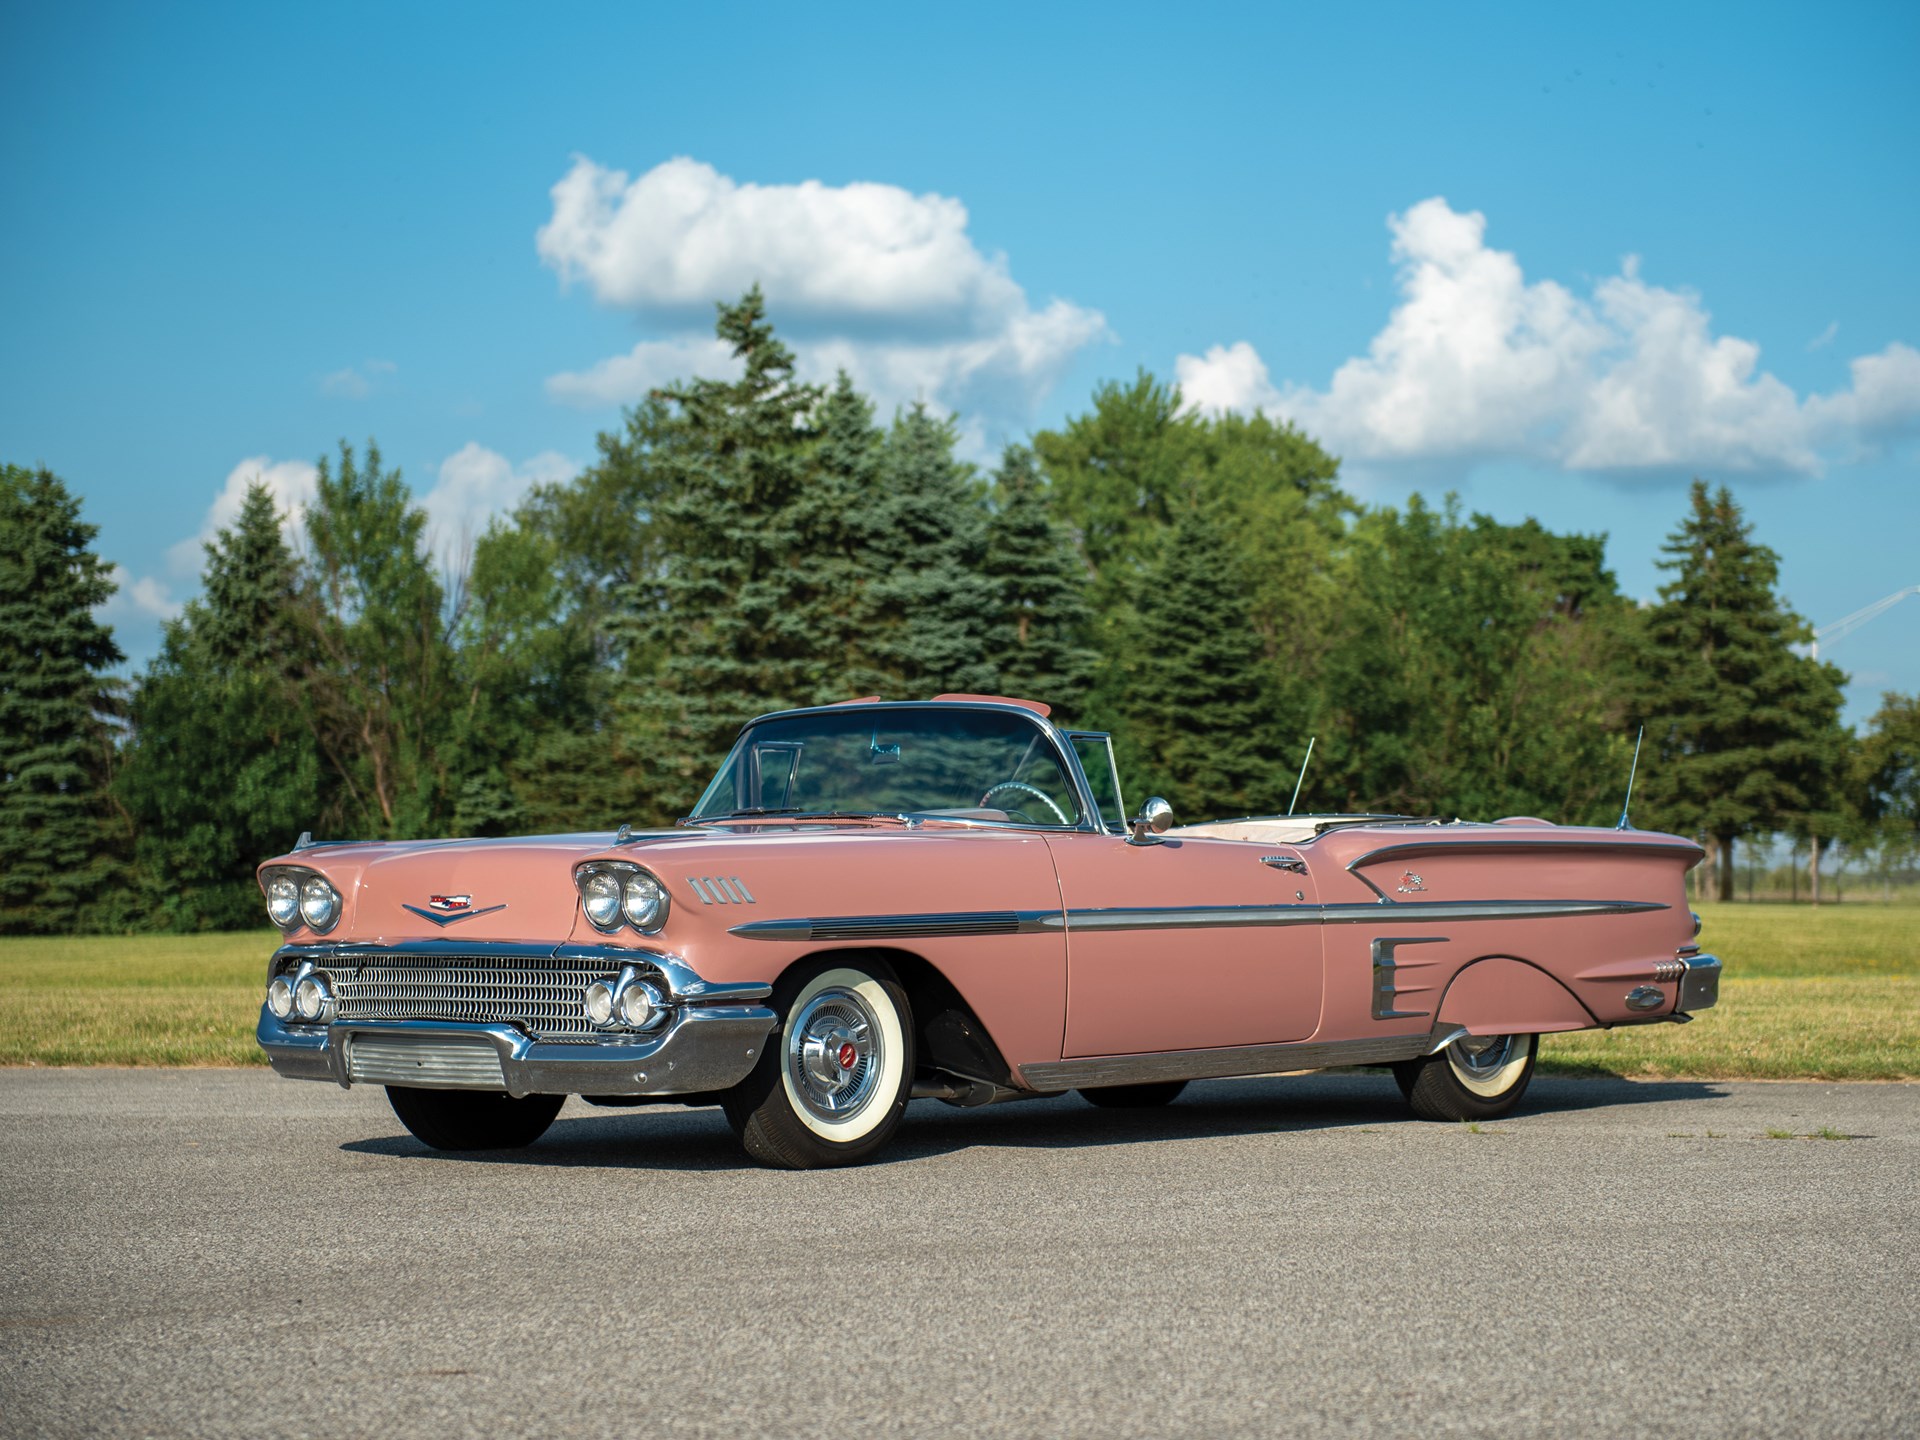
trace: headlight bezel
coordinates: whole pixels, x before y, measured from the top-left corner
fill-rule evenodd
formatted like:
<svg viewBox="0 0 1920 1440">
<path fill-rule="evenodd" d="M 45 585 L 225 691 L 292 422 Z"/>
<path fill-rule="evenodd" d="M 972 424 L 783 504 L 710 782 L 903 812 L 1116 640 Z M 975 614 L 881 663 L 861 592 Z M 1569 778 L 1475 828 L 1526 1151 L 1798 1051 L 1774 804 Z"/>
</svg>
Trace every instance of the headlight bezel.
<svg viewBox="0 0 1920 1440">
<path fill-rule="evenodd" d="M 597 860 L 580 863 L 573 872 L 582 912 L 592 927 L 603 934 L 615 934 L 625 928 L 646 936 L 656 936 L 665 926 L 671 913 L 671 895 L 663 880 L 645 867 L 625 860 Z M 596 915 L 588 900 L 590 885 L 613 903 L 605 921 Z"/>
<path fill-rule="evenodd" d="M 328 877 L 317 870 L 304 866 L 280 865 L 271 867 L 262 873 L 259 880 L 267 905 L 270 922 L 288 936 L 305 929 L 316 935 L 326 935 L 337 927 L 344 912 L 344 896 Z M 293 908 L 284 920 L 275 910 L 275 889 L 287 883 L 294 887 Z M 310 914 L 310 894 L 326 901 L 324 912 L 315 907 L 315 914 Z"/>
</svg>

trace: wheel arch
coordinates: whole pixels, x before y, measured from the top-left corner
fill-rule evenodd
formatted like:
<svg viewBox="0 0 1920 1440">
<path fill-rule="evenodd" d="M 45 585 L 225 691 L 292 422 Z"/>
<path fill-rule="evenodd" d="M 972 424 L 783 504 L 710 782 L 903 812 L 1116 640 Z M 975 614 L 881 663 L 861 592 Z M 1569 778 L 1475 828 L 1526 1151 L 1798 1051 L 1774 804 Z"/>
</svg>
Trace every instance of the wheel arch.
<svg viewBox="0 0 1920 1440">
<path fill-rule="evenodd" d="M 1453 975 L 1435 1012 L 1436 1025 L 1460 1026 L 1477 1035 L 1508 1033 L 1551 1033 L 1594 1028 L 1601 1022 L 1567 986 L 1540 965 L 1515 956 L 1495 954 L 1471 960 Z"/>
<path fill-rule="evenodd" d="M 796 958 L 779 974 L 776 986 L 798 969 L 822 963 L 856 964 L 863 960 L 885 962 L 908 996 L 919 1068 L 944 1071 L 1005 1086 L 1012 1086 L 1011 1070 L 994 1039 L 960 991 L 938 966 L 916 951 L 893 946 L 818 949 Z"/>
</svg>

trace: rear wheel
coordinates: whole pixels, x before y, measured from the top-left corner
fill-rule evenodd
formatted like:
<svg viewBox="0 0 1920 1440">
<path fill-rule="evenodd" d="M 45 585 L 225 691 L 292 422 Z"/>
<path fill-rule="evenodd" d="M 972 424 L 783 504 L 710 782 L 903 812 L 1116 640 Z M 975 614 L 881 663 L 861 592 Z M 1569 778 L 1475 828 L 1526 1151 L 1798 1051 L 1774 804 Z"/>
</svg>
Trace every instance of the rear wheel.
<svg viewBox="0 0 1920 1440">
<path fill-rule="evenodd" d="M 908 1100 L 915 1061 L 909 1001 L 890 968 L 876 960 L 843 965 L 829 960 L 793 972 L 776 987 L 772 1006 L 782 1017 L 781 1027 L 770 1038 L 754 1071 L 723 1099 L 726 1113 L 748 1154 L 765 1165 L 786 1168 L 816 1168 L 862 1163 L 878 1153 L 898 1127 Z"/>
<path fill-rule="evenodd" d="M 441 1090 L 388 1086 L 386 1092 L 393 1110 L 407 1129 L 427 1146 L 441 1151 L 462 1151 L 524 1148 L 539 1139 L 555 1120 L 567 1097 L 558 1095 L 535 1095 L 517 1098 L 498 1092 Z"/>
<path fill-rule="evenodd" d="M 1414 1113 L 1424 1119 L 1450 1121 L 1499 1118 L 1511 1112 L 1523 1097 L 1535 1068 L 1538 1036 L 1532 1035 L 1463 1036 L 1436 1054 L 1395 1064 L 1394 1076 Z"/>
<path fill-rule="evenodd" d="M 1078 1092 L 1087 1102 L 1101 1108 L 1153 1108 L 1169 1104 L 1184 1091 L 1187 1081 L 1169 1081 L 1089 1088 L 1081 1088 Z"/>
</svg>

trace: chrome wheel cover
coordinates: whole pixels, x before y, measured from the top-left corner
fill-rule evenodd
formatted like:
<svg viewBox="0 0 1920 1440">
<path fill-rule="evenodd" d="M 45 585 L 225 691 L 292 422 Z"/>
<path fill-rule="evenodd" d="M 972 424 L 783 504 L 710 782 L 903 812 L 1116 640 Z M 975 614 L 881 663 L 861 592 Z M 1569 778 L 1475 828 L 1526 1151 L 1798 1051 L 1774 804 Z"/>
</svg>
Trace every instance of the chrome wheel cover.
<svg viewBox="0 0 1920 1440">
<path fill-rule="evenodd" d="M 1468 1091 L 1484 1100 L 1495 1101 L 1513 1093 L 1529 1073 L 1537 1037 L 1530 1034 L 1508 1034 L 1492 1036 L 1466 1036 L 1450 1044 L 1445 1053 L 1454 1080 Z"/>
<path fill-rule="evenodd" d="M 1480 1037 L 1462 1037 L 1449 1047 L 1449 1059 L 1464 1078 L 1482 1082 L 1491 1081 L 1514 1056 L 1516 1037 L 1511 1035 Z"/>
<path fill-rule="evenodd" d="M 788 1025 L 785 1044 L 785 1064 L 794 1094 L 815 1114 L 827 1121 L 844 1121 L 859 1113 L 876 1098 L 886 1057 L 880 1027 L 864 999 L 850 990 L 832 987 L 813 996 Z"/>
</svg>

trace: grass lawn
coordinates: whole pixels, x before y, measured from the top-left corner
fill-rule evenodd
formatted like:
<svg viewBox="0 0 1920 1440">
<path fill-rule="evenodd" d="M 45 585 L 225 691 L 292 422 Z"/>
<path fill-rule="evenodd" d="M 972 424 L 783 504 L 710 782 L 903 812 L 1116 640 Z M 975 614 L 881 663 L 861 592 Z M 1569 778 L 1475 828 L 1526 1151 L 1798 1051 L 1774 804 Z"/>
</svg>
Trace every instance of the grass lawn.
<svg viewBox="0 0 1920 1440">
<path fill-rule="evenodd" d="M 265 1065 L 265 1058 L 253 1039 L 269 958 L 280 942 L 279 932 L 271 930 L 216 935 L 0 939 L 0 1065 Z"/>
<path fill-rule="evenodd" d="M 1703 907 L 1702 944 L 1725 961 L 1720 1004 L 1687 1026 L 1657 1025 L 1547 1037 L 1542 1044 L 1543 1073 L 1703 1078 L 1920 1079 L 1920 905 L 1800 907 L 1734 904 Z M 268 958 L 279 938 L 272 930 L 212 936 L 0 940 L 0 1065 L 251 1065 L 265 1063 L 252 1038 Z"/>
<path fill-rule="evenodd" d="M 1720 1002 L 1687 1026 L 1664 1024 L 1543 1037 L 1540 1066 L 1543 1073 L 1702 1078 L 1920 1079 L 1920 905 L 1831 905 L 1819 907 L 1735 903 L 1698 906 L 1703 922 L 1701 945 L 1724 961 Z"/>
</svg>

